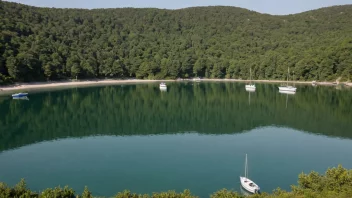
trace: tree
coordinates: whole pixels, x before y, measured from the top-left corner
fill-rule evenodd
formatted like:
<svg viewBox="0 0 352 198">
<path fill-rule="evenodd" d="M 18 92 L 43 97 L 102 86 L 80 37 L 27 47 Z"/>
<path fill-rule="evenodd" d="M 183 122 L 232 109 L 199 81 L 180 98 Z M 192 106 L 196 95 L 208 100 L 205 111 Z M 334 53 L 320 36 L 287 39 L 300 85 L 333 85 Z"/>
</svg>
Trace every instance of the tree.
<svg viewBox="0 0 352 198">
<path fill-rule="evenodd" d="M 15 57 L 12 56 L 7 58 L 6 63 L 8 70 L 9 75 L 16 80 L 18 80 L 19 76 L 19 72 L 20 72 L 18 68 L 18 62 Z"/>
<path fill-rule="evenodd" d="M 193 69 L 193 74 L 198 77 L 201 76 L 199 77 L 204 77 L 205 75 L 205 59 L 201 58 L 199 58 L 195 63 Z"/>
<path fill-rule="evenodd" d="M 77 54 L 73 53 L 67 60 L 67 65 L 65 66 L 69 69 L 70 69 L 71 76 L 76 78 L 77 81 L 78 76 L 81 72 L 80 62 L 79 58 Z"/>
<path fill-rule="evenodd" d="M 1 2 L 0 19 L 0 73 L 7 79 L 12 78 L 14 82 L 75 78 L 131 77 L 144 78 L 187 78 L 195 76 L 218 78 L 229 78 L 248 79 L 250 67 L 253 71 L 253 79 L 285 79 L 288 67 L 295 71 L 298 80 L 335 80 L 339 78 L 344 81 L 349 80 L 351 75 L 350 65 L 352 45 L 350 36 L 351 28 L 352 6 L 348 5 L 322 9 L 286 16 L 275 16 L 265 15 L 233 7 L 206 7 L 182 9 L 176 11 L 153 9 L 135 9 L 131 8 L 84 10 L 48 8 L 44 9 L 8 2 Z"/>
<path fill-rule="evenodd" d="M 82 198 L 93 198 L 92 193 L 89 191 L 87 186 L 86 185 L 82 194 Z"/>
</svg>

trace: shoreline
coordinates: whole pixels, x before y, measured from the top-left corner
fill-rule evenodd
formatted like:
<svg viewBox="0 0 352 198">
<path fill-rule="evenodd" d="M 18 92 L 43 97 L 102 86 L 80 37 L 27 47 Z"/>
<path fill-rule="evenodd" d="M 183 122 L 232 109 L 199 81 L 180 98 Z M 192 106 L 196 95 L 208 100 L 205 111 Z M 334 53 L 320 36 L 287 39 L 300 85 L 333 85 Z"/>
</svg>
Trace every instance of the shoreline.
<svg viewBox="0 0 352 198">
<path fill-rule="evenodd" d="M 201 81 L 217 81 L 240 82 L 249 82 L 250 80 L 231 79 L 230 79 L 201 79 Z M 287 81 L 283 80 L 252 80 L 252 82 L 263 83 L 287 83 Z M 328 85 L 332 86 L 337 85 L 336 82 L 331 82 L 327 81 L 325 82 L 317 82 L 314 84 L 319 85 Z M 288 81 L 289 83 L 302 84 L 312 84 L 312 81 Z M 352 86 L 352 83 L 348 82 L 340 82 L 340 84 L 344 84 L 348 86 Z"/>
<path fill-rule="evenodd" d="M 166 80 L 152 80 L 132 79 L 128 79 L 124 80 L 120 79 L 107 79 L 105 80 L 89 80 L 73 81 L 69 80 L 65 81 L 40 82 L 26 83 L 16 83 L 12 85 L 4 86 L 0 86 L 0 93 L 9 92 L 17 90 L 28 90 L 48 88 L 67 87 L 82 87 L 90 85 L 109 85 L 118 84 L 141 83 L 164 82 L 174 82 L 193 81 L 192 79 L 188 79 Z M 201 79 L 198 81 L 211 82 L 249 82 L 249 80 L 231 79 Z M 256 83 L 285 83 L 288 81 L 280 80 L 252 80 L 252 82 Z M 316 85 L 320 85 L 331 86 L 338 85 L 333 82 L 316 82 Z M 289 83 L 304 84 L 312 84 L 312 81 L 289 81 Z M 351 87 L 352 83 L 341 83 Z"/>
<path fill-rule="evenodd" d="M 115 80 L 111 79 L 107 80 L 94 80 L 90 79 L 92 80 L 85 80 L 73 81 L 69 80 L 65 81 L 58 81 L 44 82 L 22 83 L 17 83 L 10 85 L 4 86 L 0 86 L 0 95 L 15 93 L 15 91 L 26 91 L 33 90 L 31 91 L 40 90 L 50 89 L 65 88 L 74 88 L 83 87 L 104 85 L 131 84 L 145 83 L 160 82 L 172 82 L 176 80 L 145 80 L 137 79 Z"/>
</svg>

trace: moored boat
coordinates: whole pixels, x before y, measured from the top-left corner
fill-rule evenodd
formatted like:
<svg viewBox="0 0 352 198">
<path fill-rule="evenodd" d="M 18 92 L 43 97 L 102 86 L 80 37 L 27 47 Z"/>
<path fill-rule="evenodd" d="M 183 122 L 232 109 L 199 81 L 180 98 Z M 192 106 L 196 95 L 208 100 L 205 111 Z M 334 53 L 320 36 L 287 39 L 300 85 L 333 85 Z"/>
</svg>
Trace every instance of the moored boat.
<svg viewBox="0 0 352 198">
<path fill-rule="evenodd" d="M 252 91 L 252 92 L 256 90 L 256 87 L 253 83 L 252 85 L 251 71 L 251 67 L 250 70 L 250 83 L 246 85 L 245 86 L 246 91 Z"/>
<path fill-rule="evenodd" d="M 255 91 L 256 90 L 256 86 L 252 84 L 250 85 L 245 85 L 245 89 L 248 91 Z"/>
<path fill-rule="evenodd" d="M 240 178 L 241 186 L 246 190 L 251 193 L 260 193 L 260 187 L 254 182 L 248 178 L 248 166 L 247 159 L 247 155 L 246 153 L 245 166 L 245 175 L 244 177 L 240 176 Z"/>
<path fill-rule="evenodd" d="M 164 90 L 168 88 L 167 87 L 166 84 L 162 82 L 161 84 L 160 82 L 159 88 Z"/>
<path fill-rule="evenodd" d="M 296 92 L 297 88 L 293 86 L 289 86 L 288 83 L 289 79 L 289 75 L 290 71 L 289 73 L 289 67 L 288 69 L 287 84 L 286 86 L 281 86 L 279 87 L 279 91 L 292 92 Z"/>
<path fill-rule="evenodd" d="M 28 96 L 28 93 L 16 93 L 11 95 L 13 96 L 11 97 L 21 97 Z"/>
</svg>

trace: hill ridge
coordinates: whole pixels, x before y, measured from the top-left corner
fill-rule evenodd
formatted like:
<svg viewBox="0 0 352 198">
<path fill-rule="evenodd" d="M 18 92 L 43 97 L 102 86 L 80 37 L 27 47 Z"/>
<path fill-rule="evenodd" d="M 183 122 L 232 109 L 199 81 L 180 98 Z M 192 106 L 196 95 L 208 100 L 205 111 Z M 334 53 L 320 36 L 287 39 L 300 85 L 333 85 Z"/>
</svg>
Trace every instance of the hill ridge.
<svg viewBox="0 0 352 198">
<path fill-rule="evenodd" d="M 97 78 L 111 77 L 122 78 L 131 77 L 151 79 L 186 78 L 197 76 L 211 78 L 228 78 L 245 79 L 249 78 L 249 68 L 252 68 L 254 79 L 286 79 L 288 66 L 296 74 L 290 76 L 296 80 L 332 81 L 338 79 L 348 82 L 352 76 L 352 40 L 350 36 L 352 32 L 352 5 L 324 8 L 293 15 L 286 16 L 263 14 L 242 8 L 227 6 L 196 7 L 178 10 L 134 8 L 98 9 L 71 9 L 41 8 L 10 2 L 0 2 L 0 25 L 0 83 L 6 83 L 81 78 Z"/>
<path fill-rule="evenodd" d="M 36 8 L 51 9 L 61 9 L 82 10 L 103 10 L 124 9 L 152 9 L 161 10 L 172 11 L 176 11 L 195 8 L 201 8 L 222 7 L 226 7 L 242 9 L 248 11 L 257 13 L 265 15 L 278 16 L 284 16 L 297 15 L 308 12 L 316 11 L 320 10 L 325 9 L 335 8 L 348 6 L 352 7 L 352 4 L 344 4 L 329 6 L 322 7 L 318 8 L 290 14 L 272 14 L 258 11 L 247 8 L 237 6 L 225 5 L 208 5 L 194 6 L 179 8 L 172 9 L 168 8 L 147 7 L 128 7 L 100 8 L 58 8 L 54 7 L 36 6 L 23 3 L 15 2 L 3 1 L 6 3 L 18 4 L 22 6 L 27 6 Z"/>
</svg>

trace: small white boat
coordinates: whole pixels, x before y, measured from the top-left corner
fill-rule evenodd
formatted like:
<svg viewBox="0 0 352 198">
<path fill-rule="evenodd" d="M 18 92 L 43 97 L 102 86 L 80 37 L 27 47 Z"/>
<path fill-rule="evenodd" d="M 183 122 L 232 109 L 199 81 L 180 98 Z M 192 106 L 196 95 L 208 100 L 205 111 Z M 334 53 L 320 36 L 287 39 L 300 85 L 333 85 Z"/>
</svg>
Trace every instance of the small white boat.
<svg viewBox="0 0 352 198">
<path fill-rule="evenodd" d="M 244 177 L 240 176 L 240 178 L 241 186 L 246 190 L 251 193 L 260 193 L 260 187 L 251 180 L 248 177 L 248 166 L 247 159 L 247 155 L 246 153 L 245 166 L 245 175 Z"/>
<path fill-rule="evenodd" d="M 256 90 L 256 86 L 253 84 L 252 85 L 251 76 L 251 67 L 250 70 L 250 84 L 249 85 L 245 85 L 246 92 L 247 91 L 255 91 Z"/>
<path fill-rule="evenodd" d="M 167 89 L 167 88 L 166 84 L 162 82 L 161 84 L 160 82 L 159 88 L 163 90 Z"/>
<path fill-rule="evenodd" d="M 288 69 L 287 84 L 286 86 L 281 86 L 279 87 L 279 91 L 292 92 L 296 92 L 297 88 L 293 86 L 289 86 L 288 84 L 289 76 L 289 67 Z"/>
<path fill-rule="evenodd" d="M 12 97 L 21 97 L 28 96 L 28 93 L 15 93 L 17 94 L 12 94 Z"/>
</svg>

